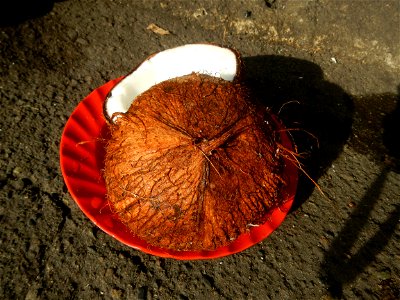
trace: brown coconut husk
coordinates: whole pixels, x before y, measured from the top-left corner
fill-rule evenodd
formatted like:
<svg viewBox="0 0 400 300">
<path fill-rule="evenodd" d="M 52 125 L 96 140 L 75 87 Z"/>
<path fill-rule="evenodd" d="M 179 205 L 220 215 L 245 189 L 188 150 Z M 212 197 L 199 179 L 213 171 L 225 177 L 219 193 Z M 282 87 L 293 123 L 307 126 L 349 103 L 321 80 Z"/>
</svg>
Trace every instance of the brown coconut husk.
<svg viewBox="0 0 400 300">
<path fill-rule="evenodd" d="M 123 114 L 111 128 L 111 138 L 107 144 L 104 175 L 106 183 L 108 201 L 117 215 L 135 235 L 154 246 L 176 250 L 210 250 L 229 244 L 252 226 L 265 222 L 271 210 L 282 204 L 281 192 L 285 185 L 282 179 L 283 161 L 278 149 L 279 134 L 275 134 L 274 122 L 266 110 L 258 108 L 251 103 L 248 90 L 239 84 L 204 75 L 193 74 L 179 78 L 166 81 L 156 85 L 136 98 L 127 113 Z"/>
</svg>

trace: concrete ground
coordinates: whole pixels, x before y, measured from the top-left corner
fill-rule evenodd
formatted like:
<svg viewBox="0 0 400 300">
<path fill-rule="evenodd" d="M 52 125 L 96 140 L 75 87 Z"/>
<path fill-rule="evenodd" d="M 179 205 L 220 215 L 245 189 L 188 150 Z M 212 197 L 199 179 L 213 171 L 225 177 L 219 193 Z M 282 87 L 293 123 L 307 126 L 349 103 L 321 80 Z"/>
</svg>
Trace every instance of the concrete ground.
<svg viewBox="0 0 400 300">
<path fill-rule="evenodd" d="M 400 2 L 396 0 L 319 1 L 259 0 L 199 1 L 97 0 L 35 1 L 14 0 L 1 8 L 0 49 L 1 140 L 0 197 L 0 299 L 400 299 L 400 293 L 400 202 L 399 126 L 400 120 Z M 305 176 L 301 176 L 294 207 L 281 226 L 263 242 L 241 253 L 210 261 L 179 261 L 151 256 L 125 246 L 99 229 L 83 214 L 69 194 L 62 177 L 59 165 L 59 144 L 64 125 L 77 104 L 95 88 L 128 72 L 151 53 L 179 45 L 200 42 L 209 42 L 233 47 L 242 54 L 245 67 L 246 80 L 262 101 L 283 119 L 287 127 L 303 129 L 292 133 L 300 151 L 309 153 L 302 161 L 308 173 L 318 184 L 324 195 Z"/>
</svg>

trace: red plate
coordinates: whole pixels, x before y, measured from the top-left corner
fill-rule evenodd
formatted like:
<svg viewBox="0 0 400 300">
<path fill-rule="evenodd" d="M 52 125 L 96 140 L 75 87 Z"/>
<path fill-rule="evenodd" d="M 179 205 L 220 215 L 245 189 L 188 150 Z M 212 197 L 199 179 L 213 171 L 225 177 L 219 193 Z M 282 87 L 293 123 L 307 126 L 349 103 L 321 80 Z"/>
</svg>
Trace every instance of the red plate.
<svg viewBox="0 0 400 300">
<path fill-rule="evenodd" d="M 103 103 L 108 93 L 122 78 L 118 78 L 96 89 L 83 100 L 76 108 L 67 122 L 61 139 L 60 152 L 60 160 L 62 173 L 66 184 L 71 195 L 86 216 L 104 231 L 121 242 L 138 250 L 157 256 L 185 260 L 218 258 L 242 251 L 260 242 L 272 233 L 283 221 L 293 202 L 297 186 L 297 168 L 291 161 L 286 160 L 284 175 L 288 183 L 286 194 L 287 201 L 279 208 L 273 210 L 268 221 L 261 225 L 250 229 L 248 233 L 242 234 L 233 242 L 227 246 L 211 251 L 175 251 L 152 246 L 132 234 L 125 225 L 120 222 L 116 215 L 112 213 L 106 199 L 106 189 L 102 174 L 104 164 L 105 144 L 109 136 L 108 128 L 103 115 Z M 283 146 L 288 149 L 293 149 L 291 141 L 286 132 L 282 130 L 281 135 Z"/>
</svg>

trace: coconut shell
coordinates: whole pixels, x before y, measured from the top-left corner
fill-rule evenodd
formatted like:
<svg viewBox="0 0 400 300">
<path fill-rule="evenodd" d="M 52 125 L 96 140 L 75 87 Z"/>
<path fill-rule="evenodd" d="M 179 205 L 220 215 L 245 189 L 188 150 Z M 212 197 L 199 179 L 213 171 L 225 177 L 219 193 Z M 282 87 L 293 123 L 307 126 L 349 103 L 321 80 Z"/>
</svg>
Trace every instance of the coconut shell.
<svg viewBox="0 0 400 300">
<path fill-rule="evenodd" d="M 148 83 L 154 84 L 172 77 L 177 77 L 186 75 L 188 71 L 211 75 L 215 77 L 220 77 L 230 81 L 237 82 L 241 81 L 243 77 L 242 71 L 243 67 L 243 63 L 239 52 L 232 48 L 223 47 L 213 44 L 208 43 L 206 44 L 189 44 L 166 50 L 171 54 L 175 51 L 175 55 L 171 55 L 163 60 L 156 60 L 157 56 L 162 55 L 164 51 L 154 53 L 149 56 L 128 74 L 110 91 L 105 100 L 103 106 L 103 112 L 106 122 L 112 125 L 114 122 L 113 114 L 125 113 L 130 104 L 134 101 L 136 96 L 139 91 L 144 92 Z M 222 63 L 216 63 L 217 66 L 208 64 L 192 65 L 189 63 L 190 67 L 181 69 L 177 72 L 164 72 L 160 73 L 157 69 L 167 67 L 159 63 L 165 60 L 169 61 L 172 66 L 177 64 L 184 65 L 189 55 L 192 61 L 203 61 L 206 55 L 205 52 L 209 54 L 210 48 L 217 53 L 222 49 L 228 53 L 233 54 L 235 58 L 234 61 L 230 61 L 222 60 Z M 109 107 L 109 102 L 113 103 L 118 102 L 117 109 Z M 231 74 L 233 64 L 235 68 L 234 74 Z M 116 96 L 113 95 L 116 91 Z M 207 49 L 208 47 L 208 51 L 203 51 Z"/>
<path fill-rule="evenodd" d="M 106 149 L 104 177 L 106 182 L 108 200 L 112 209 L 134 234 L 154 246 L 176 250 L 210 250 L 229 244 L 252 226 L 265 222 L 271 210 L 282 204 L 281 192 L 285 184 L 281 177 L 283 161 L 278 150 L 279 134 L 275 134 L 272 121 L 267 111 L 256 107 L 251 102 L 248 90 L 239 84 L 204 75 L 193 74 L 157 84 L 136 98 L 127 113 L 123 114 L 111 128 L 111 136 Z"/>
</svg>

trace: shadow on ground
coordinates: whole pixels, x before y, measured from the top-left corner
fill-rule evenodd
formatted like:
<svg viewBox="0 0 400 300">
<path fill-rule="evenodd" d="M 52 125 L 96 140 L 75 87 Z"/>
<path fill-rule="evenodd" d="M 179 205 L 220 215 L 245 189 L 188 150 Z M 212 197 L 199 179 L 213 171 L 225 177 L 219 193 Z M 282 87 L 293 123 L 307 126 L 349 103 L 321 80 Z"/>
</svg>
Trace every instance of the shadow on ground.
<svg viewBox="0 0 400 300">
<path fill-rule="evenodd" d="M 386 246 L 394 234 L 400 215 L 400 205 L 395 206 L 375 234 L 354 255 L 350 256 L 350 251 L 368 222 L 372 211 L 378 202 L 383 187 L 390 171 L 399 172 L 400 147 L 397 130 L 400 126 L 400 109 L 398 96 L 391 94 L 373 95 L 360 99 L 350 96 L 340 87 L 325 80 L 321 68 L 317 65 L 308 61 L 279 56 L 244 57 L 246 80 L 263 104 L 271 108 L 273 112 L 279 115 L 290 132 L 300 153 L 309 153 L 300 160 L 304 165 L 305 171 L 317 182 L 341 152 L 346 142 L 357 152 L 366 153 L 383 165 L 381 172 L 369 187 L 355 209 L 346 221 L 341 230 L 332 242 L 321 265 L 321 275 L 332 297 L 340 299 L 343 295 L 343 286 L 354 281 Z M 316 186 L 302 173 L 292 211 L 297 210 L 310 196 Z M 400 293 L 395 283 L 389 279 L 381 283 L 381 296 L 391 297 Z M 397 103 L 395 109 L 388 114 L 383 110 L 388 110 L 393 103 Z M 357 109 L 358 117 L 353 117 Z M 350 138 L 351 133 L 358 138 Z"/>
<path fill-rule="evenodd" d="M 379 230 L 353 255 L 350 254 L 352 248 L 359 238 L 360 234 L 363 229 L 369 222 L 371 213 L 377 203 L 384 184 L 391 167 L 385 166 L 367 190 L 357 206 L 345 223 L 338 235 L 332 242 L 328 251 L 325 255 L 323 263 L 321 267 L 321 271 L 328 286 L 328 290 L 333 297 L 338 298 L 342 298 L 343 294 L 343 285 L 354 281 L 387 245 L 394 233 L 400 217 L 400 205 L 395 206 L 395 208 L 384 222 L 380 226 Z M 400 293 L 399 289 L 396 293 Z"/>
<path fill-rule="evenodd" d="M 243 59 L 245 69 L 246 79 L 261 103 L 271 108 L 274 113 L 279 115 L 294 140 L 299 152 L 304 156 L 301 160 L 307 173 L 313 180 L 317 181 L 340 153 L 351 132 L 353 113 L 354 107 L 351 97 L 339 86 L 324 80 L 323 72 L 319 66 L 309 61 L 287 57 L 271 55 L 264 56 L 248 57 Z M 315 187 L 314 183 L 304 174 L 300 174 L 298 189 L 293 206 L 292 211 L 298 209 L 304 201 L 308 199 Z"/>
<path fill-rule="evenodd" d="M 393 162 L 394 162 L 393 166 L 397 173 L 400 173 L 400 142 L 398 128 L 400 128 L 400 84 L 398 87 L 398 91 L 396 105 L 395 109 L 387 115 L 385 117 L 383 121 L 383 126 L 384 130 L 383 135 L 383 143 L 387 150 L 388 155 L 393 158 Z"/>
<path fill-rule="evenodd" d="M 382 160 L 383 164 L 382 170 L 369 187 L 355 209 L 347 220 L 339 233 L 332 242 L 328 251 L 325 255 L 321 270 L 330 293 L 335 298 L 343 298 L 343 286 L 354 281 L 387 245 L 394 234 L 400 218 L 400 204 L 395 205 L 384 222 L 380 224 L 379 229 L 356 253 L 350 254 L 353 246 L 357 241 L 363 228 L 368 224 L 372 211 L 379 201 L 381 193 L 388 175 L 391 171 L 399 173 L 400 167 L 400 143 L 398 137 L 398 129 L 400 126 L 400 105 L 399 107 L 400 85 L 398 96 L 386 95 L 385 100 L 392 100 L 397 97 L 397 103 L 395 109 L 384 117 L 379 120 L 375 119 L 372 126 L 376 126 L 384 129 L 381 135 L 377 129 L 368 130 L 363 140 L 367 140 L 368 144 L 363 146 L 361 143 L 355 145 L 362 151 L 369 147 L 371 156 L 378 160 Z M 400 295 L 400 289 L 397 283 L 393 279 L 389 278 L 381 281 L 381 292 L 380 299 L 397 299 Z M 368 97 L 382 100 L 382 95 L 376 95 Z M 375 147 L 372 147 L 374 141 L 379 141 Z M 382 115 L 376 111 L 376 116 Z"/>
<path fill-rule="evenodd" d="M 0 26 L 7 26 L 16 25 L 25 21 L 35 18 L 40 17 L 45 15 L 51 11 L 55 2 L 59 2 L 64 0 L 10 0 L 12 1 L 5 0 L 0 5 Z"/>
</svg>

